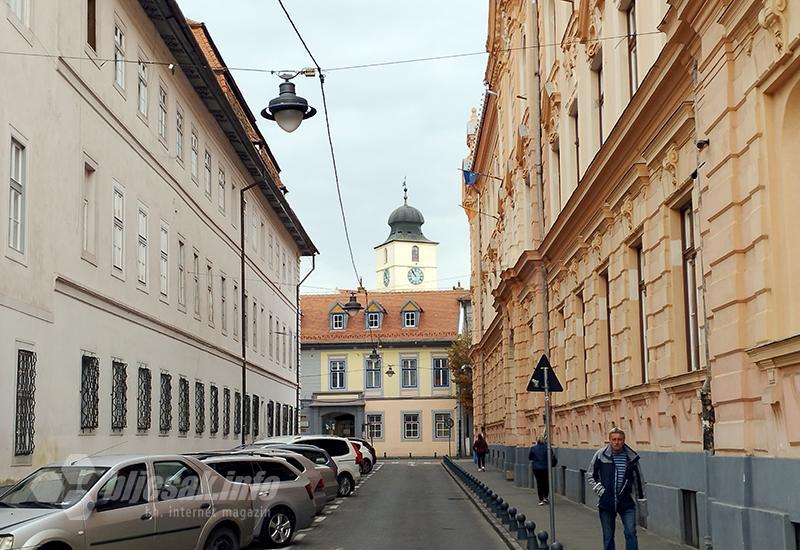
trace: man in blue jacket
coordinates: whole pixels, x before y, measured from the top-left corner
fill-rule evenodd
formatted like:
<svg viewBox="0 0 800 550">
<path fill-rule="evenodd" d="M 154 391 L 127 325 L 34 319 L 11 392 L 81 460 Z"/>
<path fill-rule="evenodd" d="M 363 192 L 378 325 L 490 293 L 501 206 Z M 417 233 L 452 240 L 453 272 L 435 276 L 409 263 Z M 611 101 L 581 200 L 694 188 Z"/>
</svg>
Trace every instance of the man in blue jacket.
<svg viewBox="0 0 800 550">
<path fill-rule="evenodd" d="M 623 524 L 626 550 L 638 550 L 635 515 L 636 504 L 633 495 L 634 489 L 640 504 L 640 514 L 645 515 L 645 503 L 644 484 L 639 463 L 640 456 L 625 444 L 625 432 L 615 427 L 609 433 L 609 444 L 595 453 L 591 461 L 587 476 L 590 485 L 599 498 L 598 504 L 600 520 L 603 533 L 603 550 L 615 550 L 615 543 L 614 539 L 616 516 L 619 515 Z"/>
</svg>

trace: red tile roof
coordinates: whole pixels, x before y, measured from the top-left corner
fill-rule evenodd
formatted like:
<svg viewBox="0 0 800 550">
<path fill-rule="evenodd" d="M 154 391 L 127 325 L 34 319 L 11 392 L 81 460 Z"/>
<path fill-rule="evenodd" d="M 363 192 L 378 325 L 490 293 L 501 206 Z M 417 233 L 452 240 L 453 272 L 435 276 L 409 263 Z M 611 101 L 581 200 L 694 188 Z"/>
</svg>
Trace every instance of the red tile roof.
<svg viewBox="0 0 800 550">
<path fill-rule="evenodd" d="M 385 310 L 381 328 L 370 331 L 366 328 L 365 313 L 363 309 L 351 315 L 344 330 L 330 330 L 329 312 L 337 303 L 346 304 L 349 298 L 349 291 L 341 291 L 336 294 L 314 295 L 301 295 L 301 344 L 308 344 L 382 342 L 380 343 L 454 340 L 458 335 L 459 300 L 469 299 L 469 291 L 465 289 L 454 290 L 403 292 L 369 292 L 367 304 L 363 292 L 357 296 L 359 301 L 365 308 L 369 303 L 376 302 Z M 416 303 L 422 310 L 417 328 L 402 328 L 401 309 L 410 301 Z"/>
</svg>

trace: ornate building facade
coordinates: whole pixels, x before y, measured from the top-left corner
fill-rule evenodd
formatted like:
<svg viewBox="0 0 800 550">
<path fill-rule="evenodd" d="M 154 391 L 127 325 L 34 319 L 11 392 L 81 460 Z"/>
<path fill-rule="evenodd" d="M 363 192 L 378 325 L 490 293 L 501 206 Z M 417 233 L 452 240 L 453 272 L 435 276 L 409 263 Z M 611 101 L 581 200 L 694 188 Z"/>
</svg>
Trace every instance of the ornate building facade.
<svg viewBox="0 0 800 550">
<path fill-rule="evenodd" d="M 800 532 L 797 477 L 788 473 L 800 466 L 800 424 L 795 413 L 800 405 L 800 292 L 790 282 L 800 260 L 791 205 L 800 204 L 800 189 L 791 177 L 791 160 L 800 149 L 800 7 L 780 0 L 688 1 L 583 0 L 579 2 L 499 0 L 490 4 L 486 96 L 479 116 L 475 112 L 469 126 L 467 166 L 479 174 L 475 185 L 465 186 L 464 199 L 472 236 L 473 351 L 476 428 L 486 430 L 496 462 L 514 473 L 517 483 L 530 484 L 525 447 L 544 430 L 542 397 L 524 391 L 537 357 L 547 352 L 566 391 L 554 396 L 552 443 L 559 449 L 558 490 L 578 501 L 592 503 L 582 480 L 592 449 L 601 446 L 610 426 L 626 429 L 629 443 L 643 453 L 650 498 L 650 529 L 693 546 L 744 549 L 767 543 L 772 548 L 794 548 Z"/>
</svg>

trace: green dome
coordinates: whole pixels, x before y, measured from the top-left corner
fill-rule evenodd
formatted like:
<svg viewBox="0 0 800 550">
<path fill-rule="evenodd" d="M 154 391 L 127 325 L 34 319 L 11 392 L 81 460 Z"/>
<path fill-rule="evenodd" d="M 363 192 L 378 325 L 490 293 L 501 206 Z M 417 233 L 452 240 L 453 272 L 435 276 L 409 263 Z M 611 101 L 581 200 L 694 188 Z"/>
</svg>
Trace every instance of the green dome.
<svg viewBox="0 0 800 550">
<path fill-rule="evenodd" d="M 388 237 L 384 244 L 393 241 L 403 241 L 432 242 L 423 235 L 421 228 L 425 221 L 422 213 L 417 209 L 404 202 L 405 203 L 393 211 L 389 216 L 388 223 L 391 229 Z"/>
</svg>

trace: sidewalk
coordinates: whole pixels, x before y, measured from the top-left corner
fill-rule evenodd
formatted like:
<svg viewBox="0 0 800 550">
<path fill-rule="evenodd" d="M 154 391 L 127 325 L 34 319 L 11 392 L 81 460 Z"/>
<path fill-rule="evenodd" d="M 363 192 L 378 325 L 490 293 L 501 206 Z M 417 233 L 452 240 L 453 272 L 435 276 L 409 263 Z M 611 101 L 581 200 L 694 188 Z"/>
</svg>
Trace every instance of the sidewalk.
<svg viewBox="0 0 800 550">
<path fill-rule="evenodd" d="M 602 546 L 602 534 L 596 510 L 569 500 L 556 493 L 555 500 L 557 541 L 563 544 L 565 550 L 599 550 Z M 549 531 L 549 506 L 538 506 L 538 498 L 535 489 L 517 487 L 511 482 L 506 480 L 503 472 L 487 464 L 486 472 L 478 472 L 477 467 L 471 459 L 453 460 L 462 468 L 485 483 L 503 499 L 536 523 L 536 531 L 544 530 Z M 683 550 L 691 548 L 668 541 L 637 526 L 638 541 L 640 550 Z M 621 523 L 618 519 L 616 533 L 616 548 L 624 549 L 624 537 Z"/>
</svg>

